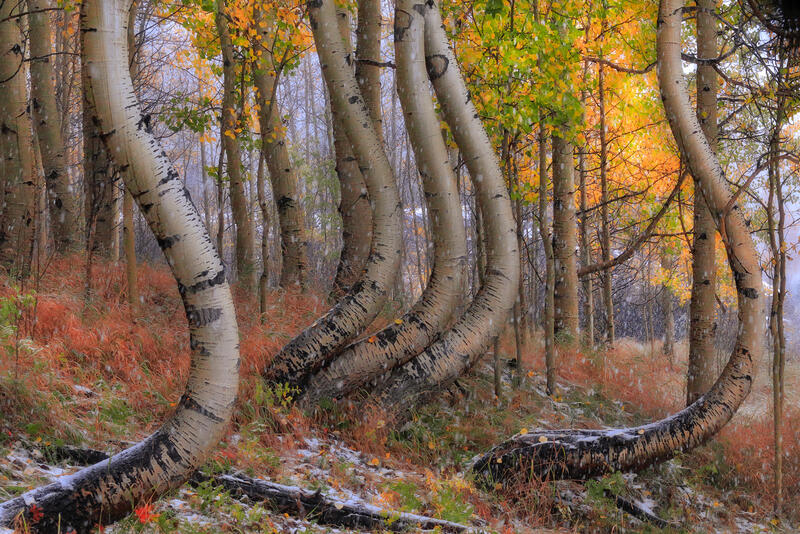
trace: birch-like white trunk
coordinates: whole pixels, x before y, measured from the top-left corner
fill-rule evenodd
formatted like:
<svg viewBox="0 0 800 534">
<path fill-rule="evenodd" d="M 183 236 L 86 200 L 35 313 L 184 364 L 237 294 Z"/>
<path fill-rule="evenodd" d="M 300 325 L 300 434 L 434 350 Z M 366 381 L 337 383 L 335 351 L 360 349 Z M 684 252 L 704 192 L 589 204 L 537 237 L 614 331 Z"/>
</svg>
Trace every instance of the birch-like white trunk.
<svg viewBox="0 0 800 534">
<path fill-rule="evenodd" d="M 421 399 L 438 391 L 461 375 L 480 357 L 491 342 L 502 330 L 516 299 L 520 268 L 515 226 L 509 195 L 495 153 L 472 102 L 447 39 L 437 3 L 431 0 L 410 10 L 413 18 L 424 16 L 425 57 L 428 74 L 447 123 L 466 162 L 483 216 L 483 230 L 486 236 L 486 275 L 482 286 L 466 311 L 450 329 L 444 332 L 421 354 L 394 372 L 378 394 L 381 402 L 401 416 Z"/>
<path fill-rule="evenodd" d="M 744 218 L 736 205 L 726 212 L 731 196 L 724 174 L 692 108 L 681 64 L 681 25 L 684 0 L 661 0 L 658 22 L 658 71 L 661 94 L 667 117 L 680 150 L 693 175 L 697 177 L 725 241 L 726 249 L 737 291 L 739 311 L 739 328 L 736 343 L 728 363 L 711 390 L 687 408 L 663 420 L 633 428 L 594 430 L 540 430 L 518 435 L 496 447 L 477 461 L 474 467 L 478 474 L 494 483 L 524 473 L 537 477 L 584 478 L 615 472 L 641 469 L 703 444 L 728 422 L 749 393 L 752 382 L 753 363 L 763 349 L 763 322 L 762 287 L 755 246 Z"/>
<path fill-rule="evenodd" d="M 134 95 L 128 65 L 126 30 L 130 0 L 86 0 L 82 6 L 83 59 L 86 64 L 97 113 L 97 124 L 107 149 L 123 173 L 128 189 L 136 200 L 165 255 L 175 277 L 184 303 L 190 332 L 191 366 L 187 387 L 173 415 L 151 436 L 107 460 L 0 504 L 0 526 L 10 526 L 21 512 L 32 532 L 69 532 L 86 533 L 126 515 L 141 503 L 156 499 L 165 492 L 182 484 L 203 462 L 222 436 L 231 415 L 237 392 L 239 361 L 237 325 L 231 296 L 223 266 L 187 191 L 151 132 L 148 117 L 143 115 Z M 34 521 L 30 510 L 35 506 L 43 515 Z"/>
<path fill-rule="evenodd" d="M 363 276 L 334 307 L 286 345 L 267 367 L 264 372 L 267 379 L 274 382 L 304 385 L 312 373 L 327 361 L 331 360 L 342 347 L 365 329 L 379 313 L 394 284 L 399 267 L 401 250 L 401 204 L 390 165 L 358 87 L 352 68 L 352 56 L 346 53 L 340 34 L 333 0 L 313 0 L 308 2 L 310 20 L 323 74 L 329 91 L 332 110 L 343 126 L 365 180 L 373 210 L 373 240 L 370 254 Z"/>
<path fill-rule="evenodd" d="M 447 325 L 459 301 L 462 291 L 461 280 L 466 253 L 466 237 L 456 180 L 441 133 L 430 90 L 425 64 L 424 35 L 424 18 L 413 8 L 417 0 L 397 0 L 395 15 L 395 54 L 397 65 L 397 89 L 422 183 L 433 235 L 434 264 L 426 289 L 410 311 L 381 331 L 348 347 L 327 367 L 315 375 L 303 400 L 310 406 L 323 397 L 334 397 L 346 394 L 380 375 L 406 362 L 424 350 Z"/>
</svg>

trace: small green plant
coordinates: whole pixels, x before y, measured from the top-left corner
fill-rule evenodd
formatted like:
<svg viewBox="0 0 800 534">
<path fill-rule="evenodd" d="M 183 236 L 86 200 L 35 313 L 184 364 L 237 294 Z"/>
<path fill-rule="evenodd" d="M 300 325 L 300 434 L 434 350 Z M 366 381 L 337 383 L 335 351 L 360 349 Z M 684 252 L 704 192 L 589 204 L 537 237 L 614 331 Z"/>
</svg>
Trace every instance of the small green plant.
<svg viewBox="0 0 800 534">
<path fill-rule="evenodd" d="M 390 483 L 384 484 L 383 488 L 394 493 L 398 496 L 400 501 L 399 505 L 399 509 L 404 512 L 414 512 L 422 509 L 422 502 L 416 495 L 419 490 L 417 486 L 412 482 L 402 480 L 398 480 Z"/>
<path fill-rule="evenodd" d="M 433 497 L 432 502 L 436 510 L 436 516 L 445 520 L 458 523 L 467 523 L 472 518 L 473 512 L 473 507 L 469 503 L 465 501 L 462 495 L 448 484 L 444 484 L 438 488 Z"/>
<path fill-rule="evenodd" d="M 12 292 L 10 296 L 0 297 L 0 346 L 4 355 L 14 359 L 15 378 L 17 377 L 20 351 L 33 348 L 31 341 L 20 337 L 21 327 L 30 310 L 34 309 L 37 301 L 35 292 L 22 292 L 18 286 L 11 286 Z"/>
</svg>

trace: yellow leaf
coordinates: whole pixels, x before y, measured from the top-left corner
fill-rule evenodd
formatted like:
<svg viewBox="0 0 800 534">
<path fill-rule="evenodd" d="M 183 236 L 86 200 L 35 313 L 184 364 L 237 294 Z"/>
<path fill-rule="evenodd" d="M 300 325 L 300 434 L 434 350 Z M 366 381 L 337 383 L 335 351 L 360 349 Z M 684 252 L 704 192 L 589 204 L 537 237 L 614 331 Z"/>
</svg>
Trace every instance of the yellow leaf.
<svg viewBox="0 0 800 534">
<path fill-rule="evenodd" d="M 540 443 L 544 443 L 548 441 L 548 438 L 545 436 L 540 436 L 538 440 Z"/>
<path fill-rule="evenodd" d="M 374 343 L 376 341 L 376 337 L 375 336 L 371 336 L 368 338 L 368 342 L 370 343 Z"/>
<path fill-rule="evenodd" d="M 428 442 L 428 448 L 432 450 L 435 449 L 435 443 L 433 441 L 429 441 L 431 442 Z"/>
<path fill-rule="evenodd" d="M 403 320 L 398 318 L 399 319 L 395 319 L 394 322 L 395 324 L 399 325 L 403 324 Z"/>
<path fill-rule="evenodd" d="M 519 434 L 524 435 L 528 433 L 528 429 L 526 428 L 522 428 L 521 430 L 520 428 Z"/>
</svg>

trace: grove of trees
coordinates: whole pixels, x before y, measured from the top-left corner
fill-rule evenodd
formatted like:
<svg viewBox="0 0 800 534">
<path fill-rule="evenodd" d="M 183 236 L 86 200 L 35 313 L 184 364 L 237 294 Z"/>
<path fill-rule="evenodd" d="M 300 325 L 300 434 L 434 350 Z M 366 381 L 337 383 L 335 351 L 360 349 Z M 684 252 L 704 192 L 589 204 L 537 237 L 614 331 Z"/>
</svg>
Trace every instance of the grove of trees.
<svg viewBox="0 0 800 534">
<path fill-rule="evenodd" d="M 273 292 L 313 295 L 329 306 L 258 369 L 266 388 L 287 388 L 299 408 L 312 414 L 323 405 L 347 402 L 385 411 L 398 428 L 413 418 L 417 408 L 452 389 L 486 360 L 493 364 L 496 402 L 540 374 L 548 396 L 557 396 L 559 360 L 572 351 L 591 353 L 601 374 L 621 337 L 634 338 L 672 363 L 683 350 L 687 358 L 685 408 L 663 419 L 622 429 L 526 429 L 487 451 L 469 466 L 479 486 L 595 477 L 644 469 L 707 443 L 728 423 L 748 396 L 757 372 L 769 373 L 772 383 L 775 514 L 780 515 L 797 491 L 782 484 L 786 358 L 796 358 L 790 305 L 798 165 L 797 105 L 800 17 L 792 3 L 755 0 L 630 2 L 621 0 L 438 0 L 320 0 L 277 2 L 266 0 L 0 0 L 0 262 L 4 276 L 19 281 L 39 279 L 54 259 L 73 255 L 85 261 L 71 276 L 81 279 L 87 308 L 97 296 L 97 264 L 124 261 L 131 314 L 148 314 L 137 294 L 140 263 L 167 264 L 176 282 L 187 320 L 191 362 L 184 392 L 167 421 L 145 439 L 94 465 L 0 503 L 0 526 L 36 532 L 93 532 L 189 481 L 217 447 L 236 409 L 241 361 L 236 292 L 258 295 L 260 322 L 275 321 L 267 296 Z M 527 354 L 543 352 L 543 367 L 532 367 Z M 509 339 L 510 353 L 501 355 L 500 340 Z M 501 380 L 510 364 L 513 381 Z"/>
</svg>

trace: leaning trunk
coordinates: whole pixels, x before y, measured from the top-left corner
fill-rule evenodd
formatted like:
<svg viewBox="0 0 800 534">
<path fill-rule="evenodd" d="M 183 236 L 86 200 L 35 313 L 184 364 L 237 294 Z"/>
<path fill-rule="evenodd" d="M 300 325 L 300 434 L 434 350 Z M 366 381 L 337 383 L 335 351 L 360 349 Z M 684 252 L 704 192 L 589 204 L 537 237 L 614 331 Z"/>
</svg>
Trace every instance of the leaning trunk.
<svg viewBox="0 0 800 534">
<path fill-rule="evenodd" d="M 257 6 L 255 14 L 259 35 L 260 64 L 254 74 L 254 80 L 259 96 L 259 118 L 263 151 L 269 172 L 275 203 L 277 207 L 281 241 L 282 263 L 280 282 L 282 288 L 305 288 L 307 284 L 307 273 L 306 240 L 303 219 L 298 191 L 298 182 L 296 173 L 291 163 L 286 140 L 285 131 L 276 97 L 277 67 L 268 45 L 272 21 L 266 21 L 262 6 Z"/>
<path fill-rule="evenodd" d="M 442 136 L 438 135 L 439 123 L 430 94 L 424 59 L 424 18 L 414 10 L 414 0 L 398 0 L 395 15 L 395 44 L 397 67 L 397 89 L 406 120 L 406 124 L 421 178 L 433 234 L 434 264 L 426 289 L 411 310 L 385 329 L 350 346 L 329 366 L 315 376 L 304 401 L 310 405 L 322 398 L 343 395 L 381 374 L 403 364 L 424 350 L 447 325 L 461 295 L 461 278 L 466 251 L 466 238 L 455 177 Z"/>
<path fill-rule="evenodd" d="M 380 393 L 381 401 L 399 415 L 408 415 L 408 409 L 425 397 L 434 394 L 453 381 L 475 363 L 495 337 L 500 333 L 515 301 L 519 274 L 519 263 L 515 227 L 509 196 L 496 156 L 463 81 L 453 52 L 449 46 L 437 3 L 431 0 L 422 5 L 415 5 L 410 14 L 416 18 L 421 11 L 425 19 L 425 49 L 427 69 L 446 121 L 466 161 L 483 215 L 486 244 L 487 267 L 484 282 L 470 306 L 460 319 L 421 354 L 393 373 Z"/>
<path fill-rule="evenodd" d="M 370 119 L 338 31 L 334 2 L 330 0 L 308 1 L 310 19 L 324 77 L 330 94 L 331 108 L 343 125 L 365 179 L 373 208 L 373 242 L 366 268 L 361 278 L 332 309 L 285 346 L 263 372 L 270 381 L 303 385 L 314 371 L 331 359 L 342 346 L 364 330 L 378 314 L 394 284 L 400 261 L 401 239 L 400 200 L 388 160 Z"/>
<path fill-rule="evenodd" d="M 94 92 L 97 114 L 97 127 L 117 165 L 126 168 L 126 184 L 137 201 L 170 264 L 185 306 L 189 326 L 192 363 L 186 391 L 171 418 L 150 437 L 109 459 L 15 498 L 0 505 L 0 526 L 10 527 L 21 513 L 32 532 L 69 532 L 86 533 L 126 515 L 138 506 L 156 499 L 165 492 L 182 484 L 204 461 L 223 435 L 236 398 L 239 366 L 237 326 L 231 294 L 224 275 L 224 268 L 180 179 L 161 150 L 149 127 L 143 127 L 141 111 L 134 96 L 127 61 L 126 29 L 129 0 L 86 0 L 82 6 L 82 31 L 84 60 L 90 75 L 87 88 Z"/>
<path fill-rule="evenodd" d="M 334 300 L 341 298 L 360 277 L 369 255 L 372 238 L 372 214 L 365 182 L 342 124 L 332 108 L 332 119 L 334 143 L 336 158 L 336 171 L 340 185 L 340 198 L 338 210 L 342 220 L 342 247 L 330 298 Z M 352 56 L 351 26 L 349 13 L 343 9 L 337 12 L 339 28 L 346 54 Z"/>
<path fill-rule="evenodd" d="M 495 483 L 522 473 L 526 476 L 547 476 L 563 478 L 586 478 L 611 472 L 641 469 L 704 443 L 728 422 L 749 392 L 752 381 L 753 363 L 762 349 L 762 329 L 761 278 L 755 247 L 738 205 L 726 211 L 731 195 L 722 170 L 692 110 L 681 64 L 680 34 L 683 0 L 662 0 L 658 20 L 658 61 L 661 95 L 674 137 L 694 176 L 699 177 L 704 194 L 714 213 L 724 214 L 718 221 L 724 236 L 729 263 L 736 285 L 739 309 L 739 328 L 736 343 L 727 366 L 710 391 L 684 410 L 664 420 L 634 428 L 597 430 L 542 430 L 518 435 L 495 448 L 476 462 L 474 467 L 478 474 Z"/>
</svg>

